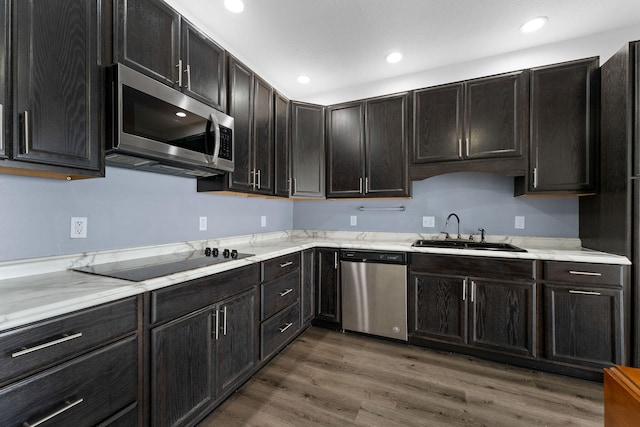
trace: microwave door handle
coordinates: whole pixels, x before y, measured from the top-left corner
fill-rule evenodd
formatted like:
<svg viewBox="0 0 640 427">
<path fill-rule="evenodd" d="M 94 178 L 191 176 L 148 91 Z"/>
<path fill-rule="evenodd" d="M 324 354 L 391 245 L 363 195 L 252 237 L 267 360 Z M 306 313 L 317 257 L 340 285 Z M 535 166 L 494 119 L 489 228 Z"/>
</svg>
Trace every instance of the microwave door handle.
<svg viewBox="0 0 640 427">
<path fill-rule="evenodd" d="M 214 142 L 213 163 L 214 165 L 218 163 L 219 152 L 220 148 L 220 128 L 219 121 L 215 114 L 211 114 L 211 120 L 213 124 L 214 132 Z"/>
</svg>

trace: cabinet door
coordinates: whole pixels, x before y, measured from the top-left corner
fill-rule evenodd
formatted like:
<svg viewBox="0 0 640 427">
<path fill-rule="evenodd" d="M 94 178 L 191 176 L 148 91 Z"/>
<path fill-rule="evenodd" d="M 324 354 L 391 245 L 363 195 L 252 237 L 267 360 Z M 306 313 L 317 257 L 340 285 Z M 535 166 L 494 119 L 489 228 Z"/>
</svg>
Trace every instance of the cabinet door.
<svg viewBox="0 0 640 427">
<path fill-rule="evenodd" d="M 9 74 L 7 69 L 8 65 L 7 52 L 9 52 L 9 48 L 8 44 L 10 39 L 8 35 L 10 27 L 9 23 L 10 15 L 10 11 L 9 6 L 10 0 L 4 0 L 0 2 L 0 159 L 6 158 L 7 146 L 10 140 L 10 133 L 7 124 L 9 111 L 7 107 L 7 92 L 9 88 L 7 78 Z"/>
<path fill-rule="evenodd" d="M 640 177 L 640 42 L 634 42 L 630 44 L 630 48 L 634 53 L 633 57 L 634 61 L 630 66 L 633 71 L 632 78 L 634 83 L 633 86 L 634 89 L 631 95 L 632 108 L 634 120 L 633 121 L 633 130 L 634 140 L 632 141 L 634 149 L 634 158 L 633 173 L 635 177 Z"/>
<path fill-rule="evenodd" d="M 300 304 L 301 308 L 301 325 L 305 326 L 313 320 L 315 314 L 314 305 L 315 283 L 315 258 L 313 249 L 302 251 L 301 290 L 301 300 Z"/>
<path fill-rule="evenodd" d="M 504 75 L 473 80 L 465 83 L 465 132 L 463 144 L 463 157 L 470 159 L 509 157 L 519 157 L 523 156 L 522 143 L 525 114 L 528 110 L 527 105 L 528 86 L 525 72 L 521 71 Z"/>
<path fill-rule="evenodd" d="M 434 162 L 458 160 L 462 158 L 462 143 L 464 111 L 463 106 L 464 87 L 462 83 L 452 84 L 419 90 L 414 92 L 414 103 L 413 107 L 414 121 L 414 131 L 412 163 L 416 164 Z"/>
<path fill-rule="evenodd" d="M 118 16 L 116 20 L 116 45 L 114 49 L 114 55 L 116 60 L 169 85 L 174 86 L 178 80 L 181 71 L 178 67 L 180 56 L 179 46 L 180 28 L 180 16 L 165 3 L 159 0 L 118 0 Z"/>
<path fill-rule="evenodd" d="M 331 249 L 316 249 L 317 271 L 316 310 L 316 319 L 333 323 L 339 326 L 341 319 L 341 312 L 339 266 L 339 251 Z"/>
<path fill-rule="evenodd" d="M 222 393 L 238 385 L 253 369 L 257 361 L 258 317 L 257 293 L 254 288 L 220 303 L 218 311 L 219 319 L 218 342 L 218 376 Z"/>
<path fill-rule="evenodd" d="M 599 89 L 598 58 L 532 69 L 531 74 L 531 124 L 530 179 L 529 192 L 550 192 L 593 191 L 595 187 L 595 146 L 596 140 L 598 95 Z"/>
<path fill-rule="evenodd" d="M 408 163 L 407 154 L 409 125 L 408 100 L 408 94 L 379 98 L 367 101 L 366 108 L 366 130 L 365 134 L 366 148 L 365 193 L 367 197 L 408 197 L 410 193 L 410 186 L 408 174 Z"/>
<path fill-rule="evenodd" d="M 14 46 L 15 62 L 14 107 L 14 143 L 13 158 L 17 160 L 94 170 L 100 170 L 102 166 L 102 143 L 99 114 L 100 74 L 97 57 L 97 6 L 95 0 L 55 0 L 45 1 L 21 0 L 14 2 L 15 42 Z"/>
<path fill-rule="evenodd" d="M 253 146 L 254 150 L 253 155 L 254 183 L 254 192 L 265 194 L 274 194 L 274 180 L 273 176 L 274 162 L 273 109 L 273 88 L 260 78 L 254 77 L 253 132 Z"/>
<path fill-rule="evenodd" d="M 182 424 L 197 413 L 210 402 L 216 398 L 216 383 L 215 379 L 216 353 L 213 347 L 215 312 L 209 307 L 151 330 L 151 424 L 155 426 L 170 426 Z"/>
<path fill-rule="evenodd" d="M 548 284 L 544 285 L 546 331 L 545 329 L 547 358 L 564 362 L 585 364 L 598 367 L 624 363 L 622 344 L 622 291 L 617 289 Z"/>
<path fill-rule="evenodd" d="M 213 41 L 183 19 L 182 24 L 182 42 L 183 72 L 182 90 L 189 95 L 220 110 L 224 110 L 225 106 L 224 76 L 225 72 L 224 50 Z"/>
<path fill-rule="evenodd" d="M 534 342 L 534 309 L 535 289 L 533 284 L 494 281 L 470 278 L 470 325 L 469 344 L 500 351 L 533 356 L 535 347 Z"/>
<path fill-rule="evenodd" d="M 233 58 L 229 58 L 229 115 L 234 118 L 234 172 L 229 174 L 229 188 L 234 190 L 249 191 L 253 190 L 252 157 L 253 150 L 252 137 L 253 103 L 253 72 Z"/>
<path fill-rule="evenodd" d="M 290 138 L 289 139 L 290 132 L 289 128 L 290 124 L 290 103 L 288 99 L 276 92 L 275 97 L 275 108 L 274 112 L 275 120 L 275 124 L 274 128 L 275 132 L 274 140 L 275 150 L 274 177 L 275 195 L 285 197 L 289 197 L 290 187 L 289 160 Z"/>
<path fill-rule="evenodd" d="M 293 184 L 292 195 L 299 197 L 324 197 L 325 183 L 324 117 L 324 110 L 322 106 L 292 102 L 292 128 L 291 135 L 292 139 L 291 160 L 291 165 Z"/>
<path fill-rule="evenodd" d="M 411 285 L 410 289 L 412 305 L 410 309 L 409 335 L 433 338 L 462 343 L 466 343 L 467 329 L 467 314 L 466 281 L 464 277 L 425 274 L 415 272 L 410 275 Z"/>
<path fill-rule="evenodd" d="M 357 102 L 330 107 L 327 112 L 327 197 L 359 197 L 364 194 L 364 170 L 365 166 L 364 137 L 364 102 Z"/>
</svg>

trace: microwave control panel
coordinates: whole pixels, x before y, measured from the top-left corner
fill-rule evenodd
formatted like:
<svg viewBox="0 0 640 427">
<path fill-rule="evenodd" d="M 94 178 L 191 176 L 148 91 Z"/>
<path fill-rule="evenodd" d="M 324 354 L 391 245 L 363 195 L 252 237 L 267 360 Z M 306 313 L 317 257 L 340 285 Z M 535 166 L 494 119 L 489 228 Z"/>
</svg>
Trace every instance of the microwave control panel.
<svg viewBox="0 0 640 427">
<path fill-rule="evenodd" d="M 220 126 L 220 141 L 219 158 L 231 161 L 233 160 L 232 145 L 232 130 L 223 126 Z"/>
</svg>

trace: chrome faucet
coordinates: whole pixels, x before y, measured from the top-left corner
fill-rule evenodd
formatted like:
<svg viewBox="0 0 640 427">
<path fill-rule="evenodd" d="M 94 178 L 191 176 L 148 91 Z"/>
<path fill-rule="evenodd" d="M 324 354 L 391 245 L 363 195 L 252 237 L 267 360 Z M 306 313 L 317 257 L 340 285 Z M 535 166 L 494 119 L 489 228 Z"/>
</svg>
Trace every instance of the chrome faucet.
<svg viewBox="0 0 640 427">
<path fill-rule="evenodd" d="M 449 223 L 449 219 L 450 220 L 452 216 L 453 218 L 454 216 L 457 221 L 457 239 L 462 239 L 460 232 L 460 220 L 457 214 L 453 213 L 452 213 L 448 215 L 448 216 L 445 223 L 445 229 L 446 229 Z M 447 235 L 448 237 L 448 232 Z"/>
</svg>

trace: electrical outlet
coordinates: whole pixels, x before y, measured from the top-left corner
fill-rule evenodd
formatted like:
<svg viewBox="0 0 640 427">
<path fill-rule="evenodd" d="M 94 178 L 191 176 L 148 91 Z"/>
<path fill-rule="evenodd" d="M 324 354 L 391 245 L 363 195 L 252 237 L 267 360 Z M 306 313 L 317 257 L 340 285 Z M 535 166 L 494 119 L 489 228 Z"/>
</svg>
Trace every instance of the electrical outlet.
<svg viewBox="0 0 640 427">
<path fill-rule="evenodd" d="M 261 227 L 266 227 L 266 223 L 267 219 L 266 216 L 261 216 Z"/>
<path fill-rule="evenodd" d="M 525 227 L 525 217 L 523 216 L 515 216 L 515 229 L 524 229 Z"/>
<path fill-rule="evenodd" d="M 351 217 L 350 215 L 350 225 L 352 226 L 356 226 L 357 224 L 357 217 L 356 215 L 352 215 Z"/>
<path fill-rule="evenodd" d="M 433 216 L 423 216 L 422 219 L 422 226 L 426 228 L 434 228 L 435 226 L 435 217 Z"/>
<path fill-rule="evenodd" d="M 87 217 L 71 217 L 70 230 L 70 238 L 87 238 L 87 232 L 88 222 Z"/>
<path fill-rule="evenodd" d="M 206 231 L 207 229 L 207 218 L 206 216 L 203 216 L 199 217 L 199 230 L 202 231 Z"/>
</svg>

